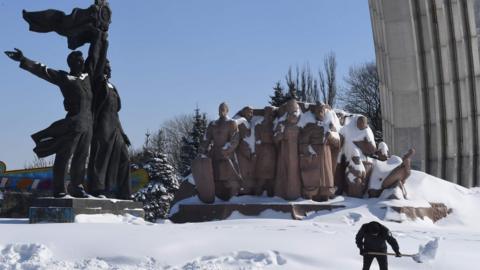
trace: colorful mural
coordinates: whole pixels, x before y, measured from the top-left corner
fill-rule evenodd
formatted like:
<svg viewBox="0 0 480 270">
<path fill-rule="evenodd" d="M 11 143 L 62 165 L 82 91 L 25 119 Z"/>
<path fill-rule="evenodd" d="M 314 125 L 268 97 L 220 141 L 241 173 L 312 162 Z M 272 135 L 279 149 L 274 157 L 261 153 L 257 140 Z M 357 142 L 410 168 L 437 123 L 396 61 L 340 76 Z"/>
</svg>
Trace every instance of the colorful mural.
<svg viewBox="0 0 480 270">
<path fill-rule="evenodd" d="M 18 170 L 6 171 L 6 164 L 0 161 L 0 190 L 5 191 L 42 191 L 47 192 L 51 190 L 53 174 L 52 167 L 39 168 L 33 169 Z M 148 173 L 143 169 L 131 170 L 132 191 L 135 192 L 146 185 L 149 180 Z M 68 185 L 69 180 L 67 176 L 66 181 Z"/>
<path fill-rule="evenodd" d="M 0 174 L 3 174 L 6 170 L 6 164 L 5 163 L 0 161 Z"/>
</svg>

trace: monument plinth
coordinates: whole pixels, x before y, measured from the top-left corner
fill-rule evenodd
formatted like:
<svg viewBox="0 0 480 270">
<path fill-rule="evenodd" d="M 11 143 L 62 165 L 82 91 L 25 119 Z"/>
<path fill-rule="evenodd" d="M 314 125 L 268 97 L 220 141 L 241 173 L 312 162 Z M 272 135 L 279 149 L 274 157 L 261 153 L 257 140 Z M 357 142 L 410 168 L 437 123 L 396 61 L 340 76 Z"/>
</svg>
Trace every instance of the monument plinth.
<svg viewBox="0 0 480 270">
<path fill-rule="evenodd" d="M 175 207 L 176 209 L 171 214 L 169 219 L 175 223 L 203 222 L 227 219 L 236 213 L 246 216 L 253 217 L 261 217 L 265 211 L 272 211 L 277 213 L 290 214 L 291 219 L 296 220 L 301 220 L 308 216 L 308 214 L 323 211 L 332 211 L 346 207 L 346 206 L 339 202 L 325 203 L 291 202 L 280 203 L 276 202 L 263 202 L 260 200 L 257 202 L 228 202 L 222 203 L 206 204 L 201 202 L 193 203 L 184 203 L 180 202 Z"/>
<path fill-rule="evenodd" d="M 74 223 L 76 215 L 87 214 L 107 214 L 122 215 L 129 214 L 137 217 L 144 218 L 143 204 L 141 202 L 137 202 L 125 200 L 101 199 L 66 198 L 39 198 L 34 200 L 32 206 L 29 211 L 29 223 Z"/>
</svg>

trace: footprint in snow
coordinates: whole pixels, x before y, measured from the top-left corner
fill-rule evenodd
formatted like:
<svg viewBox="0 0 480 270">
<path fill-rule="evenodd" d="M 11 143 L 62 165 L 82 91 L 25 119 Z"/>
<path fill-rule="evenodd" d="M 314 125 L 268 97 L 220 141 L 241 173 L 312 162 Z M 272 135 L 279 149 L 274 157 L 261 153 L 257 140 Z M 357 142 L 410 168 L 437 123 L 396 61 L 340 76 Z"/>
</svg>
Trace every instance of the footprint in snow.
<svg viewBox="0 0 480 270">
<path fill-rule="evenodd" d="M 347 224 L 353 226 L 363 217 L 362 215 L 358 213 L 353 213 L 353 212 L 343 217 L 343 221 Z"/>
</svg>

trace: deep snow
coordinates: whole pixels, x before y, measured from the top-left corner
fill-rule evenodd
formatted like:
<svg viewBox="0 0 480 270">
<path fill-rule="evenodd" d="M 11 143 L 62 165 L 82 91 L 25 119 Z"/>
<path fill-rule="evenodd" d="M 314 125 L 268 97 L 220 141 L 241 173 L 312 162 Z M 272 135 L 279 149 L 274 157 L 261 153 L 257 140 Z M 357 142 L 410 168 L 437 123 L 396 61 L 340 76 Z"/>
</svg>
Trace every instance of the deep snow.
<svg viewBox="0 0 480 270">
<path fill-rule="evenodd" d="M 259 218 L 246 217 L 235 212 L 229 220 L 203 223 L 175 224 L 165 221 L 153 224 L 131 216 L 120 217 L 111 215 L 89 216 L 79 216 L 75 224 L 28 224 L 26 220 L 0 220 L 1 235 L 0 240 L 0 269 L 239 269 L 361 269 L 361 258 L 354 243 L 355 234 L 362 224 L 374 220 L 380 221 L 392 230 L 400 245 L 401 251 L 406 254 L 415 254 L 422 248 L 428 262 L 419 264 L 410 258 L 389 258 L 390 269 L 477 269 L 476 263 L 480 246 L 480 210 L 480 188 L 466 189 L 419 172 L 413 172 L 406 184 L 410 201 L 384 201 L 380 199 L 363 200 L 343 197 L 336 198 L 334 202 L 345 204 L 346 208 L 332 212 L 324 211 L 311 214 L 302 221 L 289 220 L 289 215 L 266 210 Z M 384 221 L 390 212 L 382 207 L 390 205 L 424 205 L 429 202 L 444 202 L 453 211 L 452 215 L 434 224 L 431 220 L 406 220 L 402 223 Z M 426 244 L 436 239 L 438 247 Z M 254 198 L 243 197 L 236 200 L 247 201 Z M 373 269 L 379 269 L 374 261 Z M 282 203 L 277 197 L 275 202 Z M 261 198 L 265 202 L 271 199 Z"/>
</svg>

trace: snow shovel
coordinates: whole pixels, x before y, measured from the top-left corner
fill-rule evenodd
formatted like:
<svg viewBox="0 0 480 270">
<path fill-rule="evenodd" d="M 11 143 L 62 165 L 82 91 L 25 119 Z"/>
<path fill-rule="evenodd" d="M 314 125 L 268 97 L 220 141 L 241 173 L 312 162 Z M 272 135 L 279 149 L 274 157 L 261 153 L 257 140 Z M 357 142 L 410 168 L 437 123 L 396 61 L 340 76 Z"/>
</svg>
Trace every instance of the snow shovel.
<svg viewBox="0 0 480 270">
<path fill-rule="evenodd" d="M 411 257 L 415 262 L 420 263 L 424 263 L 428 261 L 432 260 L 435 258 L 438 247 L 438 238 L 435 239 L 431 241 L 430 241 L 425 245 L 421 245 L 419 248 L 419 252 L 416 254 L 411 255 L 409 254 L 403 254 L 400 256 L 405 257 Z M 397 255 L 394 253 L 369 252 L 368 252 L 365 254 L 372 255 L 378 255 L 382 256 L 386 255 L 395 256 Z"/>
<path fill-rule="evenodd" d="M 421 263 L 424 262 L 419 259 L 420 258 L 419 254 L 401 254 L 401 257 L 411 257 L 414 261 L 418 263 Z M 391 253 L 373 252 L 368 252 L 364 254 L 378 256 L 396 256 L 396 254 L 395 253 Z"/>
</svg>

